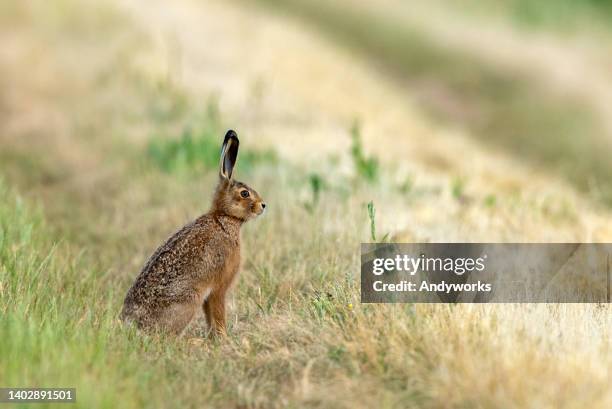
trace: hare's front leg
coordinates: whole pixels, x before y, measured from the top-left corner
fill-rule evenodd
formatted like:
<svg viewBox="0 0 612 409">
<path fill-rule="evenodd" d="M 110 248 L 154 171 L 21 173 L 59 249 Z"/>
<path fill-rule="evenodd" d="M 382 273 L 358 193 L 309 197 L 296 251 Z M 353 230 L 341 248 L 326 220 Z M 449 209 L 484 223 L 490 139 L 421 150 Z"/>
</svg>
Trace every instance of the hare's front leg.
<svg viewBox="0 0 612 409">
<path fill-rule="evenodd" d="M 226 335 L 225 305 L 225 290 L 217 290 L 209 295 L 209 297 L 204 301 L 203 308 L 207 323 L 212 332 L 211 335 Z"/>
</svg>

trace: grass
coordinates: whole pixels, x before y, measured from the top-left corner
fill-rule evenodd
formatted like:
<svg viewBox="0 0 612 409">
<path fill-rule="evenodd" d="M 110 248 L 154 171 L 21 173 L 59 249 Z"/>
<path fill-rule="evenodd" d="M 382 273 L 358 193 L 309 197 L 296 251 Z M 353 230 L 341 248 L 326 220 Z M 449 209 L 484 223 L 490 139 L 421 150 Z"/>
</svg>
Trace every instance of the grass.
<svg viewBox="0 0 612 409">
<path fill-rule="evenodd" d="M 122 361 L 121 371 L 132 377 L 139 378 L 137 362 L 127 359 L 129 351 L 118 351 L 113 313 L 114 292 L 101 288 L 101 281 L 95 273 L 70 257 L 61 244 L 54 244 L 39 212 L 28 208 L 2 184 L 1 188 L 4 199 L 0 205 L 0 281 L 2 289 L 0 303 L 0 326 L 4 335 L 0 340 L 0 354 L 6 358 L 0 370 L 0 378 L 5 386 L 37 385 L 60 386 L 68 383 L 79 387 L 79 407 L 111 407 L 109 395 L 120 393 L 119 382 L 115 382 L 119 355 Z M 136 404 L 135 397 L 125 393 L 121 398 L 129 404 Z M 77 372 L 84 376 L 76 377 Z"/>
<path fill-rule="evenodd" d="M 612 3 L 608 0 L 588 0 L 584 1 L 562 0 L 547 0 L 543 1 L 515 0 L 501 2 L 497 1 L 480 1 L 464 0 L 459 2 L 444 2 L 447 6 L 462 8 L 481 14 L 492 13 L 504 16 L 522 27 L 531 29 L 542 28 L 549 28 L 567 31 L 579 31 L 595 24 L 602 28 L 609 30 L 609 25 L 612 20 Z"/>
<path fill-rule="evenodd" d="M 452 182 L 451 188 L 451 192 L 453 197 L 458 200 L 462 200 L 465 196 L 465 180 L 461 178 L 457 177 Z"/>
<path fill-rule="evenodd" d="M 1 171 L 8 181 L 0 184 L 0 326 L 1 386 L 77 387 L 77 408 L 196 407 L 233 408 L 376 407 L 441 408 L 608 407 L 611 397 L 609 387 L 611 313 L 609 305 L 521 305 L 453 306 L 363 305 L 359 303 L 359 242 L 368 240 L 372 229 L 402 233 L 396 224 L 407 208 L 401 200 L 410 197 L 409 217 L 418 240 L 429 240 L 441 229 L 445 235 L 461 228 L 474 232 L 491 230 L 490 220 L 515 220 L 524 226 L 514 231 L 510 222 L 492 226 L 500 238 L 526 234 L 525 228 L 560 236 L 554 211 L 541 212 L 536 197 L 515 197 L 511 203 L 502 196 L 484 217 L 480 211 L 481 203 L 467 203 L 453 213 L 456 200 L 442 196 L 452 184 L 452 172 L 440 180 L 424 180 L 418 172 L 400 199 L 386 163 L 380 163 L 378 183 L 358 184 L 340 193 L 333 188 L 361 175 L 352 165 L 348 176 L 324 172 L 325 178 L 311 174 L 317 163 L 304 170 L 283 160 L 256 162 L 248 172 L 239 167 L 236 176 L 254 186 L 271 206 L 267 215 L 244 226 L 244 267 L 229 304 L 229 338 L 216 342 L 204 340 L 205 325 L 200 317 L 182 338 L 143 335 L 121 325 L 117 320 L 123 297 L 148 255 L 174 230 L 206 209 L 216 178 L 216 170 L 203 165 L 208 149 L 198 150 L 187 171 L 202 170 L 197 177 L 177 178 L 174 154 L 162 160 L 137 161 L 156 139 L 164 151 L 174 152 L 172 137 L 182 140 L 180 133 L 164 132 L 162 141 L 141 124 L 151 122 L 152 128 L 183 129 L 180 120 L 147 109 L 149 91 L 164 92 L 169 103 L 180 94 L 181 118 L 197 118 L 198 114 L 186 93 L 158 89 L 153 81 L 134 84 L 131 59 L 114 66 L 104 85 L 97 82 L 100 66 L 79 65 L 88 98 L 78 93 L 70 76 L 53 78 L 50 91 L 35 93 L 28 107 L 34 114 L 62 111 L 61 121 L 45 123 L 44 128 L 11 128 L 0 122 L 0 135 L 14 133 L 18 138 L 3 140 Z M 40 55 L 39 68 L 60 63 L 58 72 L 72 72 L 73 62 L 65 53 L 83 40 L 77 35 L 52 43 L 51 53 Z M 223 137 L 195 121 L 192 143 L 218 145 Z M 10 63 L 2 67 L 8 86 L 23 75 L 23 65 Z M 579 207 L 570 232 L 581 231 L 581 224 L 594 223 L 585 209 Z M 35 33 L 38 26 L 23 7 L 21 26 Z M 70 20 L 88 10 L 86 3 L 72 2 Z M 298 197 L 306 190 L 312 199 L 311 211 L 305 211 Z M 435 229 L 429 228 L 423 209 L 437 211 Z M 127 18 L 96 29 L 119 31 Z M 40 42 L 40 36 L 20 34 L 25 45 Z M 376 201 L 376 219 L 371 205 L 371 219 L 363 205 L 373 197 Z M 258 141 L 255 136 L 242 142 L 246 154 Z M 195 149 L 188 144 L 175 149 L 188 156 Z M 100 61 L 108 61 L 107 48 L 98 48 Z M 106 101 L 131 101 L 118 108 Z M 39 143 L 19 144 L 27 136 Z M 479 191 L 470 177 L 470 193 Z M 547 199 L 554 204 L 564 191 Z M 42 37 L 55 40 L 52 30 Z M 36 11 L 46 3 L 29 5 Z M 54 24 L 63 33 L 61 19 Z"/>
<path fill-rule="evenodd" d="M 385 407 L 438 407 L 437 399 L 452 407 L 480 406 L 488 393 L 487 383 L 494 379 L 526 371 L 537 376 L 554 376 L 559 385 L 571 388 L 568 392 L 555 388 L 545 392 L 524 380 L 513 387 L 497 385 L 490 392 L 511 394 L 513 402 L 530 402 L 533 396 L 563 399 L 568 408 L 584 399 L 598 399 L 607 386 L 596 376 L 579 383 L 564 370 L 582 371 L 564 349 L 554 349 L 553 360 L 546 358 L 558 343 L 538 345 L 525 340 L 523 331 L 514 332 L 508 321 L 516 309 L 427 307 L 420 309 L 417 315 L 405 307 L 360 306 L 352 297 L 357 293 L 350 281 L 342 282 L 336 272 L 333 286 L 316 279 L 301 290 L 286 286 L 293 278 L 276 277 L 258 269 L 238 286 L 239 322 L 233 325 L 231 338 L 219 343 L 199 342 L 143 336 L 121 326 L 113 315 L 120 300 L 107 279 L 71 258 L 62 245 L 54 249 L 39 213 L 28 208 L 10 194 L 0 208 L 1 241 L 0 258 L 2 291 L 0 327 L 7 336 L 0 339 L 0 354 L 12 357 L 0 370 L 3 385 L 76 386 L 78 407 L 165 407 L 176 405 L 191 407 L 238 407 L 369 406 L 377 403 Z M 580 331 L 579 320 L 596 311 L 541 306 L 516 308 L 533 320 L 553 314 L 562 314 L 570 322 L 546 324 L 550 329 L 560 327 L 567 331 Z M 477 375 L 458 392 L 455 383 L 449 395 L 446 371 Z M 504 342 L 491 349 L 490 339 L 507 333 Z M 605 320 L 591 328 L 591 332 L 605 329 Z M 516 357 L 510 361 L 498 359 L 510 352 Z M 273 300 L 264 308 L 257 300 Z M 249 295 L 256 288 L 260 296 Z M 364 381 L 373 392 L 363 389 Z M 495 361 L 496 371 L 488 371 Z M 470 360 L 474 353 L 480 360 Z"/>
<path fill-rule="evenodd" d="M 376 228 L 376 209 L 373 201 L 371 201 L 366 204 L 368 218 L 370 222 L 370 238 L 372 242 L 377 243 L 383 243 L 389 238 L 389 233 L 385 234 L 380 240 L 377 239 Z"/>
<path fill-rule="evenodd" d="M 310 212 L 314 212 L 319 203 L 322 191 L 326 186 L 325 181 L 322 176 L 316 173 L 311 173 L 308 177 L 309 184 L 311 193 L 311 199 L 303 204 L 305 209 Z"/>
<path fill-rule="evenodd" d="M 536 398 L 541 402 L 562 400 L 565 407 L 579 407 L 582 402 L 603 403 L 607 392 L 606 375 L 584 365 L 592 355 L 602 352 L 607 342 L 582 344 L 584 337 L 603 336 L 609 315 L 593 306 L 539 306 L 475 307 L 421 306 L 416 313 L 408 306 L 368 306 L 357 303 L 355 281 L 340 274 L 346 266 L 333 267 L 327 255 L 323 260 L 301 252 L 288 277 L 272 273 L 294 246 L 253 256 L 238 288 L 229 339 L 216 343 L 198 340 L 144 336 L 121 326 L 115 317 L 121 297 L 115 277 L 89 269 L 85 260 L 74 256 L 65 245 L 55 245 L 39 212 L 31 209 L 3 187 L 4 200 L 0 206 L 0 282 L 2 286 L 0 326 L 7 337 L 0 338 L 0 354 L 10 358 L 0 369 L 3 386 L 72 386 L 77 388 L 77 407 L 171 407 L 330 407 L 436 407 L 495 406 L 501 402 L 508 406 L 523 407 Z M 323 267 L 332 269 L 326 277 L 309 275 L 308 285 L 298 273 L 301 267 L 308 271 Z M 560 331 L 573 338 L 571 342 L 541 338 L 548 331 Z M 541 322 L 542 328 L 523 327 L 522 322 Z M 541 379 L 536 387 L 525 374 Z M 322 247 L 329 245 L 330 237 L 324 237 Z M 518 312 L 528 321 L 514 319 Z M 512 376 L 513 383 L 498 383 Z M 301 231 L 313 235 L 318 228 Z M 560 314 L 562 321 L 549 319 Z"/>
<path fill-rule="evenodd" d="M 352 145 L 350 150 L 350 154 L 357 175 L 366 181 L 372 183 L 377 180 L 379 172 L 379 164 L 377 158 L 373 157 L 368 157 L 364 154 L 361 138 L 361 134 L 359 125 L 356 121 L 351 128 Z"/>
<path fill-rule="evenodd" d="M 226 131 L 219 118 L 218 109 L 214 102 L 210 102 L 203 120 L 197 120 L 195 130 L 191 127 L 185 127 L 179 137 L 156 136 L 151 138 L 148 145 L 148 156 L 154 164 L 163 170 L 170 173 L 181 173 L 206 170 L 216 170 L 219 165 L 219 135 Z M 244 172 L 252 170 L 255 165 L 263 163 L 273 163 L 277 161 L 276 153 L 272 150 L 258 151 L 249 150 L 243 147 L 240 152 L 240 160 L 237 167 Z"/>
</svg>

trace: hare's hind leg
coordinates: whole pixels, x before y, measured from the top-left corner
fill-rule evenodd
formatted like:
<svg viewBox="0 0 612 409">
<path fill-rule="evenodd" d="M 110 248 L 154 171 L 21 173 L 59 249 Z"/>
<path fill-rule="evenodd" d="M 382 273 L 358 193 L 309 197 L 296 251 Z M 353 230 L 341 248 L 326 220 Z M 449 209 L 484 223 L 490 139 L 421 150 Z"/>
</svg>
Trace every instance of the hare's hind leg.
<svg viewBox="0 0 612 409">
<path fill-rule="evenodd" d="M 177 304 L 179 303 L 168 306 L 160 315 L 158 321 L 158 325 L 165 330 L 169 331 L 178 335 L 180 335 L 191 321 L 196 313 L 197 307 L 192 303 Z"/>
<path fill-rule="evenodd" d="M 212 327 L 212 315 L 209 301 L 208 300 L 204 300 L 202 308 L 205 316 L 208 328 L 211 329 Z"/>
<path fill-rule="evenodd" d="M 211 332 L 211 336 L 220 335 L 226 335 L 225 305 L 225 290 L 218 290 L 210 294 L 211 295 L 203 302 L 203 308 L 207 323 Z"/>
</svg>

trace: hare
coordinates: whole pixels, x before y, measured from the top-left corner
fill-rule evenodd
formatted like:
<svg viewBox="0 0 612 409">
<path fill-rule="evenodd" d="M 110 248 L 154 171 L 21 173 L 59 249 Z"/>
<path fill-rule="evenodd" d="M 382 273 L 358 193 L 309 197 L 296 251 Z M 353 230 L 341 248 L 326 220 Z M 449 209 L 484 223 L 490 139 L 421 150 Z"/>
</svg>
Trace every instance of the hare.
<svg viewBox="0 0 612 409">
<path fill-rule="evenodd" d="M 239 144 L 237 134 L 230 129 L 225 136 L 221 151 L 219 178 L 210 211 L 183 227 L 158 248 L 146 263 L 126 296 L 121 314 L 121 320 L 136 323 L 139 328 L 160 330 L 177 334 L 181 334 L 201 307 L 212 335 L 226 334 L 225 308 L 226 294 L 236 277 L 240 266 L 240 228 L 245 222 L 262 214 L 266 206 L 259 194 L 247 185 L 233 179 L 233 170 L 237 159 Z"/>
</svg>

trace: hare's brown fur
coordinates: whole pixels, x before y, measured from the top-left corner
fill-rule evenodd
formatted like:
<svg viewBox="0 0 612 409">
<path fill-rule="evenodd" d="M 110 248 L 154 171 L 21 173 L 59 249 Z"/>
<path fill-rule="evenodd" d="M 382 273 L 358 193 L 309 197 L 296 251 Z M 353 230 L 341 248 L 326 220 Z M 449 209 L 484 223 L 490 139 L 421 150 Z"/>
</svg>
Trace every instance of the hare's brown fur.
<svg viewBox="0 0 612 409">
<path fill-rule="evenodd" d="M 168 239 L 149 259 L 126 296 L 122 313 L 122 319 L 135 322 L 140 328 L 155 328 L 179 334 L 184 330 L 201 307 L 213 334 L 225 333 L 225 297 L 239 270 L 240 264 L 240 228 L 244 222 L 262 213 L 265 206 L 258 193 L 244 184 L 233 180 L 231 176 L 238 149 L 238 140 L 233 131 L 229 131 L 224 141 L 221 161 L 220 178 L 210 211 L 185 226 Z"/>
</svg>

